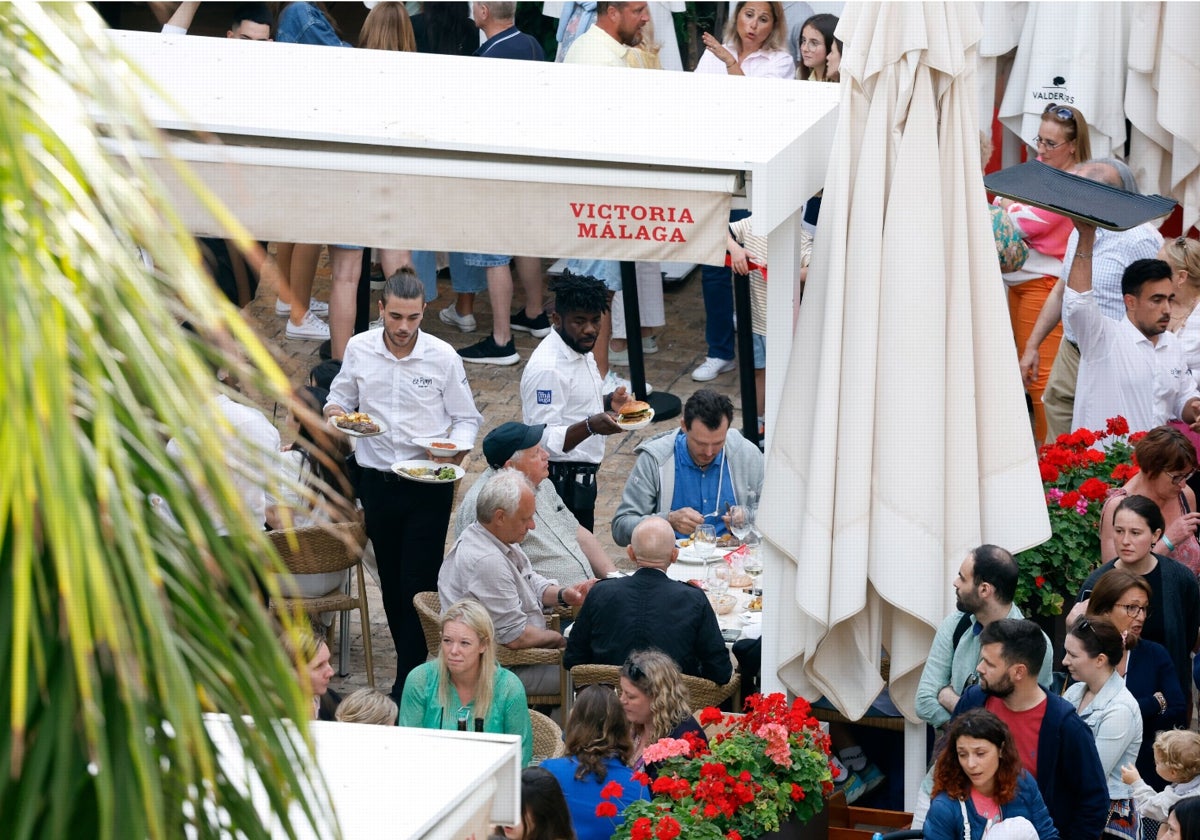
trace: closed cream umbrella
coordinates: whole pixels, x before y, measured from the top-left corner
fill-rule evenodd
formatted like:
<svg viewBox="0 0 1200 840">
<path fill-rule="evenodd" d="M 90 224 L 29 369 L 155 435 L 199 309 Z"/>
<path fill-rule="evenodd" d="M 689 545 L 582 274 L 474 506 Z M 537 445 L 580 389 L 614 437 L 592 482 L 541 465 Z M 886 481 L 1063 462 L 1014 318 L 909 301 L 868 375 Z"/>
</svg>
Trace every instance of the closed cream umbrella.
<svg viewBox="0 0 1200 840">
<path fill-rule="evenodd" d="M 967 549 L 993 541 L 1015 552 L 1049 538 L 1050 530 L 1015 356 L 979 165 L 975 62 L 981 27 L 973 4 L 848 3 L 837 32 L 844 42 L 841 99 L 815 247 L 778 415 L 780 422 L 768 455 L 759 526 L 769 543 L 763 675 L 810 699 L 823 694 L 851 719 L 860 718 L 881 689 L 881 647 L 891 655 L 891 698 L 915 722 L 914 692 L 937 625 L 952 607 L 951 580 Z"/>
</svg>

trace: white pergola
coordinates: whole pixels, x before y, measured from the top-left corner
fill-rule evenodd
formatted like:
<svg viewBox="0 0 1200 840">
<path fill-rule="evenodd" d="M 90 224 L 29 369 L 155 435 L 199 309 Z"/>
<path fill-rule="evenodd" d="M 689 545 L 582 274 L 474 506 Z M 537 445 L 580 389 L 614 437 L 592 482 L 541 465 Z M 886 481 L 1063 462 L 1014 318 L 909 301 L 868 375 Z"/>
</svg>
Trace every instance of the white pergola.
<svg viewBox="0 0 1200 840">
<path fill-rule="evenodd" d="M 767 416 L 776 417 L 800 296 L 798 253 L 804 201 L 821 190 L 836 122 L 839 86 L 785 81 L 415 54 L 117 31 L 111 37 L 150 80 L 144 103 L 154 123 L 169 135 L 168 151 L 190 167 L 256 239 L 544 256 L 723 263 L 729 208 L 750 209 L 756 232 L 769 235 Z M 198 235 L 226 234 L 157 149 L 145 148 L 189 228 Z M 763 690 L 784 690 L 775 673 L 776 643 L 764 638 Z M 775 571 L 767 564 L 767 586 Z"/>
</svg>

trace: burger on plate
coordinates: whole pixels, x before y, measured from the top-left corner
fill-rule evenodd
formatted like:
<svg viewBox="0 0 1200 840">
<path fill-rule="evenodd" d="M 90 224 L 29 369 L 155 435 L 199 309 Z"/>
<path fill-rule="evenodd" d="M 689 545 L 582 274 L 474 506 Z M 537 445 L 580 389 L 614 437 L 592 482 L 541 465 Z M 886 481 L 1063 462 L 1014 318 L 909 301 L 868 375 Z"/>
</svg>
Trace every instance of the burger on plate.
<svg viewBox="0 0 1200 840">
<path fill-rule="evenodd" d="M 618 422 L 625 424 L 632 424 L 651 418 L 653 412 L 651 407 L 646 401 L 632 400 L 628 400 L 618 411 Z"/>
</svg>

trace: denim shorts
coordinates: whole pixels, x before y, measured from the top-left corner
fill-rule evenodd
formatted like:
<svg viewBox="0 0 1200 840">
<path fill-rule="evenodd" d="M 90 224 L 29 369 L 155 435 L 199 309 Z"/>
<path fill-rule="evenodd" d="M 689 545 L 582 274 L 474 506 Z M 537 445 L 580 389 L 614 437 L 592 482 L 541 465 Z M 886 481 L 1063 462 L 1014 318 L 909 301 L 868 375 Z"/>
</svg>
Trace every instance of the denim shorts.
<svg viewBox="0 0 1200 840">
<path fill-rule="evenodd" d="M 462 294 L 483 292 L 487 288 L 486 273 L 482 268 L 467 265 L 461 252 L 448 252 L 448 260 L 453 292 Z M 421 251 L 413 250 L 412 255 L 413 264 L 418 276 L 426 286 L 427 300 L 432 300 L 438 296 L 437 285 L 437 253 L 432 251 Z"/>
<path fill-rule="evenodd" d="M 602 281 L 608 291 L 615 292 L 622 290 L 622 283 L 620 262 L 611 260 L 596 260 L 568 259 L 566 267 L 573 275 L 590 276 Z"/>
<path fill-rule="evenodd" d="M 360 251 L 364 250 L 364 246 L 353 245 L 339 244 L 333 244 L 329 246 L 332 247 L 347 250 L 351 250 Z"/>
<path fill-rule="evenodd" d="M 507 265 L 512 261 L 512 256 L 490 254 L 470 253 L 465 253 L 463 256 L 466 265 L 477 267 L 498 267 Z"/>
<path fill-rule="evenodd" d="M 765 369 L 766 353 L 765 355 L 766 343 L 765 336 L 753 333 L 753 346 L 754 368 L 756 370 Z"/>
</svg>

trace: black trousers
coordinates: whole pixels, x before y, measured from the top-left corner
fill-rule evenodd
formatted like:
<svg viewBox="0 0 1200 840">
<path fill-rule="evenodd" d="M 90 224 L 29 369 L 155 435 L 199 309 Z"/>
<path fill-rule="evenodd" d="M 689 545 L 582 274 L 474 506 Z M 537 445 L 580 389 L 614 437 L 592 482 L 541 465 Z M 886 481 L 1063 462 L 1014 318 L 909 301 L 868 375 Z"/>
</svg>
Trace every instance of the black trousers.
<svg viewBox="0 0 1200 840">
<path fill-rule="evenodd" d="M 413 602 L 413 596 L 422 591 L 436 591 L 455 487 L 450 483 L 440 485 L 417 483 L 375 469 L 363 469 L 359 491 L 364 510 L 367 535 L 372 541 L 377 561 L 384 607 L 397 656 L 397 670 L 392 695 L 399 702 L 405 679 L 412 669 L 425 662 L 427 651 L 424 636 Z"/>
<path fill-rule="evenodd" d="M 594 531 L 594 514 L 597 492 L 596 476 L 598 465 L 585 463 L 567 462 L 550 462 L 549 467 L 549 477 L 561 499 L 583 527 L 589 531 Z"/>
</svg>

